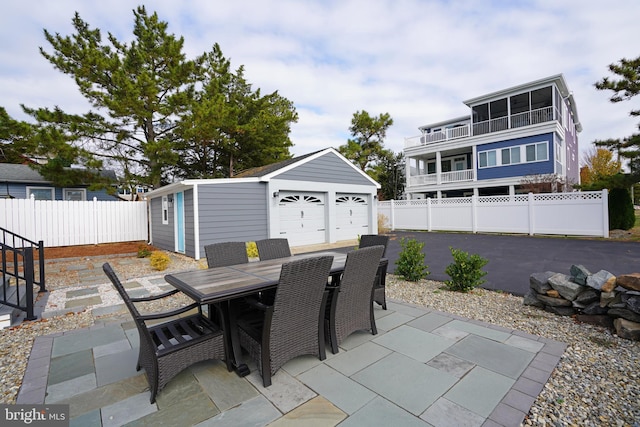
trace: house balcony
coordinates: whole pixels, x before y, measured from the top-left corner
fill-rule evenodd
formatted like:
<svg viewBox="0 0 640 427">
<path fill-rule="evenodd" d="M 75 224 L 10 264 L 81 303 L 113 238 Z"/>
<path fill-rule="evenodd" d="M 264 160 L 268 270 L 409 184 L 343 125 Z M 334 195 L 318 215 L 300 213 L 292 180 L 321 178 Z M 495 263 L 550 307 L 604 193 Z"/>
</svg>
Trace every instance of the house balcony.
<svg viewBox="0 0 640 427">
<path fill-rule="evenodd" d="M 551 121 L 556 120 L 558 116 L 558 112 L 552 107 L 547 107 L 510 115 L 489 120 L 445 129 L 435 132 L 407 138 L 405 138 L 405 148 L 408 148 L 439 143 L 445 141 L 453 141 L 480 135 L 528 126 Z"/>
<path fill-rule="evenodd" d="M 473 181 L 475 175 L 473 169 L 467 169 L 465 170 L 461 170 L 439 173 L 439 180 L 437 173 L 417 175 L 410 176 L 408 186 L 411 187 L 429 185 L 436 185 L 457 182 Z"/>
</svg>

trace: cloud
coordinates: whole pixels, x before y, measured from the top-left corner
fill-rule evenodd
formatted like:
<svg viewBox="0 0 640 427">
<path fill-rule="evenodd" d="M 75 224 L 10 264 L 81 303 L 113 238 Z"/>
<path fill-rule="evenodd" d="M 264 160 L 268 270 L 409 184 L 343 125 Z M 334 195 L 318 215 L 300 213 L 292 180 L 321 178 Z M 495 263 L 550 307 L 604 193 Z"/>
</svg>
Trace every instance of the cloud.
<svg viewBox="0 0 640 427">
<path fill-rule="evenodd" d="M 191 58 L 210 50 L 213 43 L 219 43 L 225 56 L 231 59 L 233 68 L 244 65 L 247 80 L 265 93 L 275 90 L 295 103 L 300 121 L 292 126 L 293 154 L 301 154 L 346 143 L 352 114 L 363 109 L 374 115 L 388 112 L 395 121 L 384 145 L 397 152 L 404 147 L 404 138 L 417 135 L 419 126 L 469 114 L 463 100 L 563 72 L 576 100 L 584 130 L 579 137 L 584 150 L 593 140 L 627 136 L 637 130 L 637 120 L 628 117 L 628 111 L 638 106 L 640 99 L 611 105 L 608 93 L 596 91 L 593 84 L 608 74 L 607 64 L 638 55 L 635 45 L 640 36 L 639 16 L 640 4 L 635 0 L 613 0 L 606 2 L 531 0 L 521 2 L 464 0 L 453 2 L 416 0 L 382 1 L 273 1 L 243 0 L 228 2 L 148 0 L 145 8 L 169 23 L 169 31 L 185 38 L 184 52 Z M 54 69 L 38 52 L 37 46 L 47 46 L 42 31 L 43 27 L 66 36 L 72 32 L 71 20 L 75 11 L 90 25 L 123 40 L 132 40 L 133 15 L 131 2 L 119 0 L 111 2 L 7 0 L 4 5 L 0 28 L 0 92 L 1 104 L 13 115 L 21 119 L 20 102 L 34 107 L 58 105 L 77 113 L 85 110 L 86 102 L 79 96 L 72 80 Z"/>
</svg>

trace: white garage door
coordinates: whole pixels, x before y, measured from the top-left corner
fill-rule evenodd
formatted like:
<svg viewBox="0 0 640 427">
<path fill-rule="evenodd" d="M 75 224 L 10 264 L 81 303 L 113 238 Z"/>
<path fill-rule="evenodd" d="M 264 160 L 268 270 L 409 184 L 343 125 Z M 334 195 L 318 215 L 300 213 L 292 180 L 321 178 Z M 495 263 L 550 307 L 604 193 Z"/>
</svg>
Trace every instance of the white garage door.
<svg viewBox="0 0 640 427">
<path fill-rule="evenodd" d="M 322 243 L 326 242 L 325 196 L 323 193 L 290 193 L 280 192 L 279 208 L 280 224 L 280 237 L 284 237 L 288 239 L 290 246 L 298 246 Z"/>
<path fill-rule="evenodd" d="M 346 240 L 355 239 L 360 235 L 369 233 L 369 212 L 368 195 L 348 194 L 337 194 L 336 199 L 336 216 L 337 240 Z"/>
</svg>

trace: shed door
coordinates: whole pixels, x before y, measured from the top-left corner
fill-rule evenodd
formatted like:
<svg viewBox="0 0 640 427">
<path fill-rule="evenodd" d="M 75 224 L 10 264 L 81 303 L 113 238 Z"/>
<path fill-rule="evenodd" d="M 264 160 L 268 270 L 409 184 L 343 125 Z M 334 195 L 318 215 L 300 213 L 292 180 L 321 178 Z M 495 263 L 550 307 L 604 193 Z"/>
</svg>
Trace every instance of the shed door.
<svg viewBox="0 0 640 427">
<path fill-rule="evenodd" d="M 369 233 L 369 210 L 368 195 L 348 194 L 336 194 L 336 218 L 337 240 L 348 240 L 355 239 L 360 235 Z"/>
<path fill-rule="evenodd" d="M 322 243 L 326 242 L 326 226 L 325 203 L 325 195 L 321 193 L 291 193 L 281 192 L 279 198 L 280 236 L 288 239 L 290 246 L 298 246 Z"/>
</svg>

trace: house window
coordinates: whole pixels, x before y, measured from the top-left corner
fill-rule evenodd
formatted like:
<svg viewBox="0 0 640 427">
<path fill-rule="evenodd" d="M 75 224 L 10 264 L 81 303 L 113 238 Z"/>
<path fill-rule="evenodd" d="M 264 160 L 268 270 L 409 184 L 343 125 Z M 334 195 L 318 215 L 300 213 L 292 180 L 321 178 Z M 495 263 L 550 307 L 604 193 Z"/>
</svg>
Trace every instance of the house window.
<svg viewBox="0 0 640 427">
<path fill-rule="evenodd" d="M 54 192 L 54 188 L 48 187 L 27 187 L 26 192 L 27 198 L 31 198 L 32 196 L 37 200 L 55 200 Z"/>
<path fill-rule="evenodd" d="M 64 200 L 67 201 L 86 201 L 86 189 L 70 188 L 66 188 L 63 190 Z"/>
<path fill-rule="evenodd" d="M 428 162 L 427 165 L 427 174 L 435 174 L 436 172 L 436 163 L 434 162 Z"/>
<path fill-rule="evenodd" d="M 168 196 L 162 196 L 162 224 L 166 225 L 169 224 L 169 220 L 168 216 L 169 210 L 169 205 Z"/>
<path fill-rule="evenodd" d="M 487 167 L 496 166 L 496 153 L 495 149 L 490 151 L 480 152 L 479 155 L 479 167 L 484 168 L 482 167 Z"/>
<path fill-rule="evenodd" d="M 525 146 L 526 154 L 526 161 L 529 162 L 544 161 L 548 160 L 548 153 L 547 142 L 541 142 L 543 143 L 530 144 Z"/>
<path fill-rule="evenodd" d="M 520 147 L 513 147 L 509 148 L 501 149 L 501 164 L 504 165 L 515 164 L 520 163 Z"/>
</svg>

